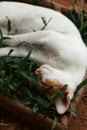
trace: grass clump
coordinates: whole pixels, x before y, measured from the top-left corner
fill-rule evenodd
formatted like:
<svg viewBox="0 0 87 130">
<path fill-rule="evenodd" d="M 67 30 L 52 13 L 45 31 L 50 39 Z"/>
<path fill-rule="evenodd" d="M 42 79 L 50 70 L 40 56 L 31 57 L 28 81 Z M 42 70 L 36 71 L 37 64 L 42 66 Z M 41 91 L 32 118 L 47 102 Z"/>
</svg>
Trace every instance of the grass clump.
<svg viewBox="0 0 87 130">
<path fill-rule="evenodd" d="M 36 71 L 37 65 L 33 62 L 29 60 L 29 59 L 31 52 L 24 58 L 19 57 L 21 58 L 13 57 L 15 58 L 10 57 L 10 54 L 14 52 L 11 49 L 8 55 L 4 57 L 0 57 L 0 93 L 2 93 L 7 96 L 11 98 L 12 99 L 14 99 L 23 104 L 32 108 L 34 112 L 39 112 L 45 115 L 46 116 L 51 116 L 49 117 L 54 118 L 57 113 L 56 112 L 55 106 L 54 103 L 57 98 L 61 96 L 61 94 L 65 91 L 67 86 L 65 86 L 53 97 L 52 97 L 48 94 L 47 90 L 45 90 L 37 83 L 37 79 L 35 74 L 34 73 L 35 69 Z"/>
<path fill-rule="evenodd" d="M 87 13 L 85 9 L 84 8 L 81 10 L 76 11 L 75 8 L 72 8 L 72 10 L 68 10 L 67 8 L 67 10 L 63 10 L 62 13 L 66 16 L 75 24 L 79 31 L 86 46 L 87 46 Z"/>
<path fill-rule="evenodd" d="M 35 113 L 39 112 L 53 119 L 54 119 L 57 114 L 56 109 L 54 104 L 56 99 L 59 98 L 66 89 L 67 87 L 66 85 L 62 88 L 61 89 L 54 97 L 51 97 L 48 93 L 48 91 L 43 89 L 37 82 L 37 78 L 34 72 L 37 68 L 37 66 L 34 62 L 30 60 L 30 56 L 32 52 L 32 50 L 30 51 L 29 52 L 24 58 L 20 57 L 14 57 L 14 58 L 10 56 L 13 51 L 15 50 L 11 49 L 8 54 L 7 56 L 1 57 L 0 58 L 0 93 L 1 93 L 11 98 L 12 99 L 16 100 L 21 103 L 31 108 Z M 8 37 L 4 37 L 4 36 L 1 30 L 0 31 L 0 37 L 1 35 L 0 42 L 0 47 L 5 47 L 5 45 L 3 45 L 3 41 L 7 39 L 9 39 L 9 34 Z M 7 29 L 9 33 L 11 30 L 11 23 L 8 19 Z M 48 23 L 46 22 L 44 18 L 43 17 L 44 22 L 42 21 L 44 23 L 43 30 Z M 25 45 L 27 43 L 21 43 Z M 21 45 L 20 43 L 19 46 Z"/>
</svg>

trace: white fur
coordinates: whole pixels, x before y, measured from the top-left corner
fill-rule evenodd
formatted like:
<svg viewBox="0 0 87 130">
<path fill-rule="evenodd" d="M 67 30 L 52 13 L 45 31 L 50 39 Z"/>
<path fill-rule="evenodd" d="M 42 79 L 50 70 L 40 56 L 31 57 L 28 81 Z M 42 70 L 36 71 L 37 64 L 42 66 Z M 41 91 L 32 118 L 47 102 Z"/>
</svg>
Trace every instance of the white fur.
<svg viewBox="0 0 87 130">
<path fill-rule="evenodd" d="M 72 97 L 77 85 L 82 81 L 86 71 L 87 63 L 87 51 L 86 47 L 83 42 L 79 32 L 73 23 L 67 18 L 59 12 L 53 11 L 53 10 L 35 6 L 25 4 L 21 3 L 7 2 L 0 2 L 0 28 L 2 29 L 4 36 L 7 36 L 8 32 L 7 31 L 7 23 L 8 21 L 7 16 L 11 21 L 11 23 L 12 29 L 9 36 L 12 39 L 5 40 L 4 43 L 10 47 L 2 48 L 0 50 L 0 56 L 4 56 L 8 54 L 9 50 L 13 47 L 14 51 L 11 56 L 23 56 L 23 57 L 27 55 L 30 49 L 29 45 L 26 47 L 22 45 L 18 47 L 16 45 L 24 41 L 31 43 L 34 47 L 31 55 L 31 59 L 35 61 L 41 65 L 46 64 L 50 65 L 53 67 L 48 67 L 49 72 L 43 72 L 42 75 L 42 79 L 43 81 L 46 77 L 49 78 L 53 78 L 57 79 L 63 84 L 68 84 L 68 86 L 72 89 L 69 95 L 71 99 Z M 47 23 L 50 19 L 50 21 L 43 31 L 41 30 L 44 25 L 43 21 L 42 21 L 41 17 L 43 17 L 46 21 Z M 36 30 L 35 32 L 32 30 Z"/>
</svg>

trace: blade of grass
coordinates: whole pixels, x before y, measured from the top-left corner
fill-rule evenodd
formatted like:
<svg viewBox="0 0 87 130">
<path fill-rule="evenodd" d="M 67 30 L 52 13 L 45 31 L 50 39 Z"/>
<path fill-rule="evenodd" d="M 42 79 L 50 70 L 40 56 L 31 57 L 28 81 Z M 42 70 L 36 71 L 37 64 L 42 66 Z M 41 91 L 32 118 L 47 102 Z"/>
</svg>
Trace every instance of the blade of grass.
<svg viewBox="0 0 87 130">
<path fill-rule="evenodd" d="M 26 94 L 30 97 L 29 98 L 33 99 L 33 96 L 31 91 L 26 87 L 25 86 L 25 90 Z"/>
<path fill-rule="evenodd" d="M 25 100 L 27 101 L 20 100 L 17 96 L 13 96 L 15 97 L 13 98 L 22 104 L 26 106 L 28 106 L 30 103 L 29 99 Z"/>
<path fill-rule="evenodd" d="M 1 29 L 0 27 L 0 32 L 1 38 L 3 38 L 3 34 Z"/>
<path fill-rule="evenodd" d="M 58 122 L 58 117 L 56 116 L 55 115 L 54 119 L 51 130 L 55 130 L 55 128 Z"/>
<path fill-rule="evenodd" d="M 77 92 L 83 87 L 87 84 L 87 79 L 86 79 L 80 83 L 77 87 L 76 92 Z"/>
<path fill-rule="evenodd" d="M 12 79 L 13 77 L 13 75 L 10 75 L 6 77 L 3 82 L 4 85 L 8 85 Z"/>
<path fill-rule="evenodd" d="M 42 106 L 47 108 L 49 106 L 49 102 L 43 98 L 42 98 L 39 96 L 35 98 L 35 99 L 39 105 L 40 104 Z"/>
<path fill-rule="evenodd" d="M 8 20 L 7 24 L 7 28 L 8 34 L 8 36 L 11 30 L 11 23 L 10 19 L 6 16 L 7 20 Z"/>
<path fill-rule="evenodd" d="M 61 96 L 65 91 L 67 87 L 67 85 L 64 85 L 54 96 L 50 102 L 50 106 L 51 105 L 60 97 L 61 97 Z"/>
<path fill-rule="evenodd" d="M 18 68 L 23 71 L 25 70 L 28 64 L 28 62 L 32 51 L 33 50 L 29 51 L 28 55 L 24 58 L 22 58 L 24 59 L 20 61 L 19 66 Z"/>
<path fill-rule="evenodd" d="M 26 79 L 35 87 L 39 90 L 43 90 L 42 89 L 35 79 L 33 78 L 29 75 L 28 75 L 23 71 L 19 71 L 18 73 L 20 74 Z"/>
<path fill-rule="evenodd" d="M 74 101 L 78 96 L 87 97 L 87 94 L 75 94 L 73 98 Z"/>
<path fill-rule="evenodd" d="M 42 30 L 44 30 L 48 24 L 51 20 L 52 18 L 49 19 L 47 23 L 44 17 L 41 17 L 42 21 L 44 25 L 41 29 Z"/>
<path fill-rule="evenodd" d="M 73 102 L 71 102 L 69 109 L 66 111 L 69 112 L 75 117 L 76 117 L 75 107 Z"/>
<path fill-rule="evenodd" d="M 35 113 L 38 112 L 38 104 L 34 104 L 33 109 L 34 114 Z"/>
</svg>

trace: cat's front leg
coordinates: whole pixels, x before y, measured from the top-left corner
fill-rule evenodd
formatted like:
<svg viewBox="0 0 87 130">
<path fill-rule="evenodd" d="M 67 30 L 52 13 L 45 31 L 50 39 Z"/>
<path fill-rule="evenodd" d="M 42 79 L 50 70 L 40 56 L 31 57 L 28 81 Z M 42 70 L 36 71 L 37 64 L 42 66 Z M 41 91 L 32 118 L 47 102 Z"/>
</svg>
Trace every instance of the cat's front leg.
<svg viewBox="0 0 87 130">
<path fill-rule="evenodd" d="M 15 35 L 3 35 L 4 37 L 8 37 L 10 38 L 3 41 L 4 44 L 10 46 L 15 46 L 23 42 L 26 42 L 34 44 L 43 44 L 44 43 L 43 38 L 45 41 L 45 39 L 53 34 L 54 33 L 50 30 L 41 30 L 43 31 L 39 31 L 26 33 Z"/>
</svg>

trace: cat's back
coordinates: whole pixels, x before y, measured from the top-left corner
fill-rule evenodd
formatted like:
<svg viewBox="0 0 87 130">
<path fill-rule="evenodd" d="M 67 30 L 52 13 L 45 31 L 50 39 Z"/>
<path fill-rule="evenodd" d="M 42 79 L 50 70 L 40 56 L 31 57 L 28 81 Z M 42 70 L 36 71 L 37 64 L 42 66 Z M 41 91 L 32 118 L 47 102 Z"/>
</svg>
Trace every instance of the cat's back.
<svg viewBox="0 0 87 130">
<path fill-rule="evenodd" d="M 17 20 L 17 23 L 20 23 L 19 20 L 23 22 L 24 21 L 28 21 L 24 23 L 26 24 L 26 26 L 32 23 L 32 28 L 34 27 L 38 30 L 40 30 L 44 25 L 42 18 L 46 21 L 47 24 L 50 19 L 50 21 L 48 25 L 45 29 L 48 29 L 58 31 L 65 33 L 67 32 L 71 33 L 71 30 L 77 33 L 78 33 L 77 29 L 71 21 L 62 14 L 60 12 L 52 10 L 53 9 L 48 9 L 43 7 L 35 6 L 28 4 L 17 2 L 0 2 L 0 19 L 3 18 L 7 17 L 6 16 L 10 19 L 14 21 L 14 18 L 16 22 Z M 31 28 L 31 25 L 30 26 Z"/>
</svg>

